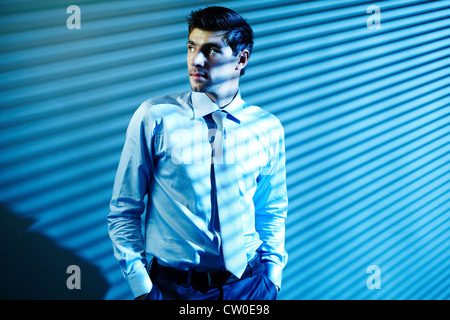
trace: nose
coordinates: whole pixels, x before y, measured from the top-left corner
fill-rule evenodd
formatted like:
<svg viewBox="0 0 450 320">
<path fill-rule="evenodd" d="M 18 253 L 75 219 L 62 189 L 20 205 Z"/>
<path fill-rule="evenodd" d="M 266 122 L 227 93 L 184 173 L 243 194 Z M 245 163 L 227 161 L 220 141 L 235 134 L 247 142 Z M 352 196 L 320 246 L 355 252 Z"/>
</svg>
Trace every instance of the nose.
<svg viewBox="0 0 450 320">
<path fill-rule="evenodd" d="M 205 63 L 205 58 L 204 54 L 200 51 L 199 51 L 193 56 L 192 60 L 191 65 L 196 67 L 199 66 L 203 67 Z"/>
</svg>

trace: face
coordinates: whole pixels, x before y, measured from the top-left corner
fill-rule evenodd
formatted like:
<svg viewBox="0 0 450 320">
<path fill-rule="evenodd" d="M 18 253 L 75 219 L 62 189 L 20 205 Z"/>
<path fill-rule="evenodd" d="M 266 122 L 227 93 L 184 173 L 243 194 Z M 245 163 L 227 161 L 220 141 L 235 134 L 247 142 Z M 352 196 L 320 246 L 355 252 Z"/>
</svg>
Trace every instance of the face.
<svg viewBox="0 0 450 320">
<path fill-rule="evenodd" d="M 222 39 L 223 32 L 218 32 L 206 31 L 196 28 L 191 31 L 187 45 L 188 50 L 187 59 L 187 63 L 191 88 L 193 91 L 210 93 L 219 95 L 231 87 L 237 86 L 239 82 L 240 70 L 246 65 L 246 61 L 243 62 L 242 53 L 234 55 L 231 47 Z"/>
</svg>

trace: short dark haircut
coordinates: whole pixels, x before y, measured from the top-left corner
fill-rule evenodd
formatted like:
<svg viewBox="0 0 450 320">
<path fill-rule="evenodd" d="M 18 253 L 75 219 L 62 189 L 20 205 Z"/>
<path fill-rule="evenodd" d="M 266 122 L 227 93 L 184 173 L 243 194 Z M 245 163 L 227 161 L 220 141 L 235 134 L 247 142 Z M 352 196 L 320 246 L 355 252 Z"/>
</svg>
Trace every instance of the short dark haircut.
<svg viewBox="0 0 450 320">
<path fill-rule="evenodd" d="M 251 55 L 253 47 L 253 40 L 254 34 L 252 29 L 246 20 L 234 11 L 228 8 L 216 6 L 212 6 L 206 8 L 192 11 L 190 15 L 187 18 L 189 29 L 189 34 L 196 28 L 206 31 L 224 31 L 225 33 L 223 38 L 228 44 L 235 55 L 245 49 L 247 49 Z M 245 74 L 245 68 L 241 70 L 241 75 Z"/>
</svg>

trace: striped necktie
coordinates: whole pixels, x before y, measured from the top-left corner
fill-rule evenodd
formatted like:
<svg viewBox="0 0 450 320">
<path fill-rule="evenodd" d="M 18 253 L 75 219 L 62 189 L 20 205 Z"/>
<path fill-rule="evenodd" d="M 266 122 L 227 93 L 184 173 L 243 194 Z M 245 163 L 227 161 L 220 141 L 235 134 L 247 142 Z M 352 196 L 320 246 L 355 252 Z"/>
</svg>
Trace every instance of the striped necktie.
<svg viewBox="0 0 450 320">
<path fill-rule="evenodd" d="M 213 144 L 213 155 L 212 159 L 216 188 L 216 195 L 221 237 L 222 239 L 222 251 L 226 269 L 236 276 L 240 278 L 247 266 L 247 261 L 243 231 L 241 207 L 239 203 L 240 199 L 238 182 L 236 174 L 236 164 L 227 164 L 226 148 L 224 148 L 226 139 L 226 130 L 224 127 L 224 122 L 228 113 L 218 110 L 212 113 L 212 117 L 217 126 L 217 128 Z"/>
</svg>

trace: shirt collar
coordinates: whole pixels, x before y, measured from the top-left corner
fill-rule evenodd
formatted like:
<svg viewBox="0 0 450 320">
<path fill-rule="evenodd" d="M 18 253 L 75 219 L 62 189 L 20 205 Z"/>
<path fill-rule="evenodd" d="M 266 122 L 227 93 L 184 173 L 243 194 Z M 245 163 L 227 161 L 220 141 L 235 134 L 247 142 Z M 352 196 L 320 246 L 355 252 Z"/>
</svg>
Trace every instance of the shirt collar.
<svg viewBox="0 0 450 320">
<path fill-rule="evenodd" d="M 193 107 L 194 114 L 194 118 L 198 118 L 202 117 L 219 109 L 219 108 L 205 93 L 192 91 L 191 95 L 191 99 Z M 243 110 L 244 102 L 241 97 L 239 90 L 234 98 L 223 110 L 230 114 L 240 123 L 241 114 L 242 110 Z"/>
</svg>

